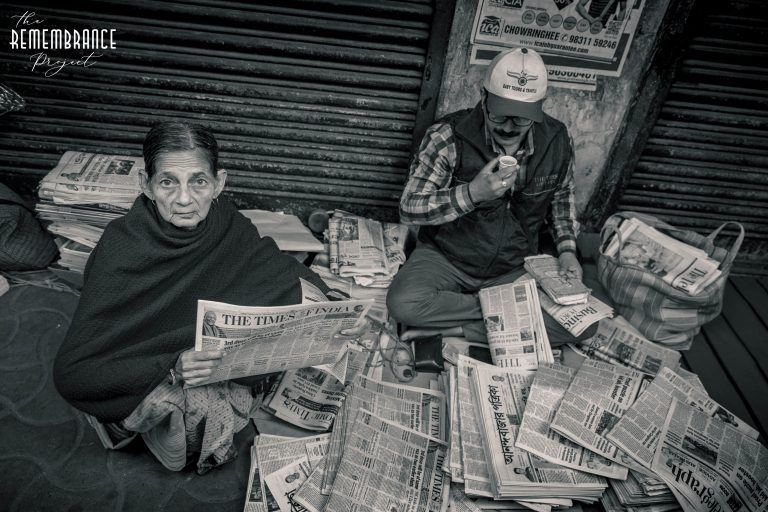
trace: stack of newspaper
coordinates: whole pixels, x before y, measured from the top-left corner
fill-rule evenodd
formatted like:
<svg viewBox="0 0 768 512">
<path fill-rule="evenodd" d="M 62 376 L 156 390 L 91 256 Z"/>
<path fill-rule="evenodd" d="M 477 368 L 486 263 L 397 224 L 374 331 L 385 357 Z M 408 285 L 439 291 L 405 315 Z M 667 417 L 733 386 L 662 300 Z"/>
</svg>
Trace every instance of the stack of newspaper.
<svg viewBox="0 0 768 512">
<path fill-rule="evenodd" d="M 328 230 L 329 252 L 329 267 L 332 273 L 341 277 L 350 278 L 357 284 L 370 287 L 387 288 L 401 265 L 405 262 L 405 254 L 404 250 L 408 232 L 407 226 L 396 223 L 385 223 L 337 210 L 329 220 Z"/>
<path fill-rule="evenodd" d="M 524 268 L 534 278 L 541 289 L 556 303 L 560 305 L 571 305 L 585 303 L 592 292 L 581 281 L 560 275 L 559 262 L 552 256 L 543 254 L 525 258 Z"/>
<path fill-rule="evenodd" d="M 126 213 L 140 192 L 139 173 L 144 167 L 143 158 L 117 155 L 106 155 L 73 151 L 66 151 L 52 171 L 41 180 L 38 194 L 41 201 L 36 207 L 39 217 L 49 222 L 48 229 L 55 236 L 62 256 L 57 265 L 82 274 L 90 253 L 100 238 L 106 224 Z"/>
<path fill-rule="evenodd" d="M 553 507 L 571 506 L 574 499 L 589 502 L 596 501 L 608 485 L 602 476 L 579 470 L 577 464 L 564 464 L 565 458 L 547 460 L 516 444 L 523 432 L 523 422 L 528 408 L 536 404 L 531 400 L 532 383 L 546 365 L 542 365 L 538 371 L 524 369 L 502 368 L 477 361 L 459 354 L 457 366 L 450 368 L 451 425 L 449 454 L 445 468 L 454 482 L 463 483 L 463 493 L 474 498 L 478 497 L 513 500 L 535 510 L 549 510 Z M 570 460 L 588 460 L 586 455 L 575 455 L 571 449 Z"/>
<path fill-rule="evenodd" d="M 372 511 L 411 510 L 443 511 L 449 500 L 448 480 L 443 470 L 446 453 L 446 404 L 444 394 L 439 391 L 388 383 L 358 375 L 348 392 L 331 434 L 288 440 L 265 436 L 258 437 L 254 444 L 248 492 L 244 510 L 256 512 L 305 510 L 309 511 L 364 510 Z"/>
<path fill-rule="evenodd" d="M 618 259 L 621 263 L 637 266 L 656 275 L 672 286 L 694 296 L 720 276 L 719 262 L 709 257 L 704 251 L 664 234 L 635 218 L 624 219 L 619 228 L 618 233 L 613 236 L 604 252 L 606 256 Z"/>
<path fill-rule="evenodd" d="M 658 512 L 668 512 L 682 510 L 671 490 L 664 482 L 654 477 L 648 476 L 635 471 L 630 471 L 627 480 L 609 480 L 610 486 L 601 500 L 607 512 L 623 512 L 629 510 L 642 510 Z"/>
</svg>

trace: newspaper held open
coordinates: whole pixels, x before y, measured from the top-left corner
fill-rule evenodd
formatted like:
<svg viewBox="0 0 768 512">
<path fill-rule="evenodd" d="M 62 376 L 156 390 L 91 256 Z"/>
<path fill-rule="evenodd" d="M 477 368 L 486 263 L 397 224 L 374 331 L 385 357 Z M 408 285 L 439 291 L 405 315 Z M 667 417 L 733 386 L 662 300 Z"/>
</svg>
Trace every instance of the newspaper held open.
<svg viewBox="0 0 768 512">
<path fill-rule="evenodd" d="M 224 353 L 220 364 L 206 383 L 326 364 L 334 363 L 345 354 L 348 338 L 339 335 L 341 330 L 350 328 L 363 318 L 372 301 L 368 300 L 316 302 L 308 304 L 272 307 L 251 307 L 234 305 L 218 302 L 198 300 L 195 351 L 222 349 Z"/>
</svg>

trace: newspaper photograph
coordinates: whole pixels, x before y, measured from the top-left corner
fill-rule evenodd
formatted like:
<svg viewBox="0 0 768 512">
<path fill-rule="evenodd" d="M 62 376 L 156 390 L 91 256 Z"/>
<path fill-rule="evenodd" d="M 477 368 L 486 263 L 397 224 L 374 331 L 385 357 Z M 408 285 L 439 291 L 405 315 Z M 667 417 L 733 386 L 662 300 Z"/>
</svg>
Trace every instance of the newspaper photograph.
<svg viewBox="0 0 768 512">
<path fill-rule="evenodd" d="M 652 468 L 671 486 L 687 499 L 694 510 L 744 510 L 755 511 L 768 509 L 768 451 L 760 442 L 745 435 L 718 419 L 711 417 L 694 407 L 674 399 L 667 415 L 661 437 L 661 444 L 654 457 Z"/>
<path fill-rule="evenodd" d="M 572 469 L 614 479 L 626 479 L 629 472 L 626 468 L 587 449 L 576 444 L 550 429 L 551 422 L 577 370 L 554 363 L 541 365 L 535 375 L 523 416 L 515 446 L 550 462 Z"/>
<path fill-rule="evenodd" d="M 533 375 L 524 376 L 514 370 L 504 369 L 484 365 L 473 368 L 470 377 L 473 395 L 479 406 L 479 423 L 483 437 L 483 443 L 495 499 L 513 498 L 520 499 L 540 497 L 559 498 L 568 498 L 581 495 L 598 497 L 607 484 L 601 477 L 571 470 L 560 465 L 550 463 L 514 446 L 528 398 Z"/>
<path fill-rule="evenodd" d="M 600 321 L 597 331 L 593 337 L 579 343 L 580 347 L 588 356 L 616 364 L 627 366 L 651 376 L 655 376 L 663 368 L 669 368 L 676 369 L 680 363 L 680 353 L 650 341 L 643 337 L 641 333 L 622 317 L 618 316 L 614 318 L 607 318 Z"/>
<path fill-rule="evenodd" d="M 585 71 L 590 71 L 609 76 L 620 76 L 627 53 L 635 33 L 645 4 L 644 0 L 616 0 L 605 2 L 582 0 L 569 1 L 533 0 L 480 0 L 477 7 L 470 42 L 474 45 L 490 45 L 498 47 L 529 47 L 543 54 L 545 64 Z"/>
<path fill-rule="evenodd" d="M 339 276 L 352 276 L 358 274 L 388 274 L 388 260 L 384 245 L 384 237 L 382 224 L 375 220 L 344 213 L 339 220 L 338 250 L 339 256 Z"/>
<path fill-rule="evenodd" d="M 551 424 L 551 429 L 578 444 L 616 463 L 638 470 L 643 471 L 642 467 L 636 464 L 631 457 L 607 439 L 606 435 L 631 406 L 644 386 L 643 374 L 632 369 L 596 360 L 585 359 L 566 392 Z"/>
<path fill-rule="evenodd" d="M 613 308 L 591 295 L 589 295 L 585 303 L 572 305 L 561 305 L 557 304 L 548 296 L 544 293 L 540 291 L 539 296 L 540 303 L 543 310 L 575 337 L 581 335 L 588 327 L 604 318 L 608 318 L 612 317 L 614 313 Z"/>
<path fill-rule="evenodd" d="M 379 417 L 366 410 L 361 409 L 347 434 L 343 455 L 326 509 L 329 512 L 355 510 L 362 512 L 373 512 L 388 511 L 411 512 L 422 511 L 439 512 L 446 507 L 449 494 L 449 483 L 443 470 L 447 446 L 443 442 L 419 432 Z"/>
<path fill-rule="evenodd" d="M 321 492 L 322 478 L 327 460 L 323 458 L 314 465 L 309 476 L 293 496 L 293 502 L 297 505 L 296 509 L 301 510 L 299 507 L 303 507 L 308 512 L 324 512 L 329 497 Z"/>
<path fill-rule="evenodd" d="M 291 511 L 296 510 L 297 505 L 293 499 L 298 490 L 307 479 L 311 471 L 310 465 L 307 457 L 303 456 L 287 465 L 265 476 L 264 479 L 265 484 L 274 498 L 280 511 Z"/>
<path fill-rule="evenodd" d="M 504 368 L 529 368 L 534 369 L 542 362 L 554 362 L 544 323 L 535 280 L 529 279 L 520 279 L 513 283 L 480 289 L 479 296 L 492 359 L 495 365 Z"/>
<path fill-rule="evenodd" d="M 348 336 L 336 336 L 341 330 L 350 328 L 364 317 L 372 301 L 334 301 L 275 307 L 250 307 L 203 300 L 198 300 L 195 348 L 196 351 L 222 349 L 224 353 L 220 364 L 204 384 L 237 378 L 333 363 L 339 360 L 347 349 Z"/>
<path fill-rule="evenodd" d="M 263 507 L 259 512 L 276 512 L 280 510 L 278 503 L 265 481 L 265 477 L 303 458 L 308 458 L 307 445 L 311 443 L 322 442 L 327 442 L 330 434 L 323 434 L 315 436 L 298 438 L 292 438 L 285 440 L 262 440 L 254 445 L 255 459 L 258 466 L 258 475 L 254 476 L 253 486 L 257 485 L 256 478 L 260 478 L 258 483 L 263 499 Z"/>
<path fill-rule="evenodd" d="M 657 450 L 668 411 L 674 399 L 699 408 L 708 416 L 720 419 L 749 438 L 757 439 L 758 432 L 733 414 L 715 402 L 697 387 L 671 369 L 663 368 L 624 415 L 608 433 L 606 437 L 627 453 L 641 465 L 650 469 L 653 457 Z"/>
<path fill-rule="evenodd" d="M 307 430 L 327 431 L 330 427 L 338 412 L 340 405 L 344 398 L 344 384 L 327 373 L 316 368 L 309 367 L 288 371 L 284 373 L 277 387 L 262 407 L 277 417 Z"/>
</svg>

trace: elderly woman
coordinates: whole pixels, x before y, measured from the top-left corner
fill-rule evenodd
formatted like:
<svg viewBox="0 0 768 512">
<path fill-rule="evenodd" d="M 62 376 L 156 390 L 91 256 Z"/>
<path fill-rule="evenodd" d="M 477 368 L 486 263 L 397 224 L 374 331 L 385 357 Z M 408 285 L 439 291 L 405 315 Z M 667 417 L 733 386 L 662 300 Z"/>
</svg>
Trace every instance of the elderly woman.
<svg viewBox="0 0 768 512">
<path fill-rule="evenodd" d="M 254 379 L 190 387 L 205 380 L 222 359 L 220 351 L 195 352 L 194 348 L 197 299 L 205 299 L 250 306 L 274 306 L 300 303 L 300 277 L 328 292 L 328 288 L 318 276 L 292 258 L 280 253 L 272 238 L 261 238 L 254 225 L 221 196 L 227 173 L 218 169 L 218 144 L 211 133 L 200 127 L 178 123 L 161 123 L 148 132 L 143 147 L 146 170 L 139 175 L 142 193 L 125 216 L 109 224 L 88 262 L 80 303 L 55 361 L 54 378 L 59 393 L 75 407 L 86 413 L 107 446 L 119 448 L 139 432 L 157 458 L 169 469 L 179 470 L 196 457 L 198 473 L 234 458 L 232 435 L 247 424 L 251 407 L 257 404 L 252 392 L 259 391 Z"/>
</svg>

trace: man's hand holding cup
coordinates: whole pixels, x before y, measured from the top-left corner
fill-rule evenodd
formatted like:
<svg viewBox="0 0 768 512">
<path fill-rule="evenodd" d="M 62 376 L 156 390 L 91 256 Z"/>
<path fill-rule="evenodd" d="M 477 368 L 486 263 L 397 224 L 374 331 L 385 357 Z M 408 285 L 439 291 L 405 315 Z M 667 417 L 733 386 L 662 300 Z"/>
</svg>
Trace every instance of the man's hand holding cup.
<svg viewBox="0 0 768 512">
<path fill-rule="evenodd" d="M 469 185 L 469 191 L 472 198 L 475 203 L 491 200 L 500 197 L 508 190 L 514 190 L 516 178 L 519 167 L 516 158 L 509 156 L 499 156 L 487 163 L 478 173 Z"/>
</svg>

